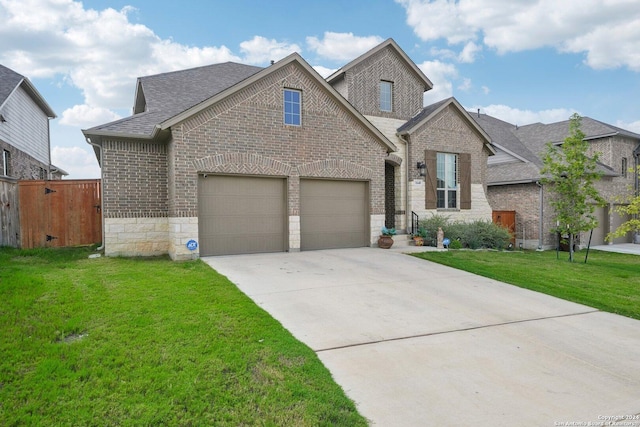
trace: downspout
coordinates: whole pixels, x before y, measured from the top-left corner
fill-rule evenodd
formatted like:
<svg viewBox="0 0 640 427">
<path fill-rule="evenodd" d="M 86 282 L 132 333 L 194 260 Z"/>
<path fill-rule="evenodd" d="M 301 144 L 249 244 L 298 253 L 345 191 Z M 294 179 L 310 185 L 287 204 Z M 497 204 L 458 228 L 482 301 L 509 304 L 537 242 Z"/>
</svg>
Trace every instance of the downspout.
<svg viewBox="0 0 640 427">
<path fill-rule="evenodd" d="M 543 185 L 540 181 L 536 181 L 536 183 L 539 187 L 539 242 L 537 250 L 542 252 L 543 248 L 543 226 L 544 222 L 543 220 L 544 208 L 544 189 Z"/>
<path fill-rule="evenodd" d="M 86 142 L 92 146 L 98 149 L 100 155 L 100 159 L 99 163 L 101 171 L 101 183 L 100 188 L 102 204 L 101 209 L 102 233 L 102 245 L 95 250 L 99 251 L 103 250 L 105 246 L 105 229 L 104 206 L 103 187 L 104 183 L 103 176 L 103 167 L 102 169 L 103 161 L 103 151 L 101 145 L 91 142 L 91 139 L 88 137 L 86 137 Z"/>
<path fill-rule="evenodd" d="M 50 129 L 51 117 L 48 117 L 47 128 L 48 150 L 48 158 L 47 173 L 47 177 L 48 181 L 53 179 L 51 169 L 51 163 L 52 165 L 51 156 L 51 143 L 50 138 L 51 140 Z"/>
</svg>

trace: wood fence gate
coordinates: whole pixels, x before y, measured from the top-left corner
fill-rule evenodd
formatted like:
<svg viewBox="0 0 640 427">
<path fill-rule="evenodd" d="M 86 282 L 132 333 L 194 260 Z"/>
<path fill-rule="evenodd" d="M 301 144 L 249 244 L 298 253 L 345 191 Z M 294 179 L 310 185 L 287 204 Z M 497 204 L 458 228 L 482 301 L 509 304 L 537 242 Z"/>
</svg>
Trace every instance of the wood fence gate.
<svg viewBox="0 0 640 427">
<path fill-rule="evenodd" d="M 50 181 L 34 180 L 34 181 L 19 181 L 19 200 L 21 239 L 21 248 L 78 246 L 99 243 L 102 239 L 102 224 L 100 180 L 58 180 Z"/>
<path fill-rule="evenodd" d="M 18 181 L 4 177 L 0 177 L 0 246 L 19 247 L 19 242 L 20 230 L 18 202 Z"/>
<path fill-rule="evenodd" d="M 508 229 L 512 236 L 511 243 L 515 244 L 516 226 L 516 211 L 492 211 L 492 222 L 498 225 L 500 225 Z"/>
</svg>

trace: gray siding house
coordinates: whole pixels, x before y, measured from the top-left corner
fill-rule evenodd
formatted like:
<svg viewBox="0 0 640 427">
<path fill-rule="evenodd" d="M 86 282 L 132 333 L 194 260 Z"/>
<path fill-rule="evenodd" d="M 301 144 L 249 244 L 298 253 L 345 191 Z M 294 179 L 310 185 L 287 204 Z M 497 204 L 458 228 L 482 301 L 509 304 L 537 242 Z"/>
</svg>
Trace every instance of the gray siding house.
<svg viewBox="0 0 640 427">
<path fill-rule="evenodd" d="M 497 211 L 516 211 L 516 235 L 517 243 L 528 249 L 548 249 L 557 247 L 557 236 L 553 232 L 555 215 L 549 201 L 553 195 L 550 188 L 540 183 L 544 157 L 547 143 L 560 144 L 569 134 L 569 121 L 547 124 L 537 123 L 524 126 L 517 126 L 484 114 L 469 113 L 473 118 L 490 136 L 497 152 L 488 162 L 487 182 L 490 206 Z M 588 232 L 580 236 L 580 246 L 586 247 L 591 236 L 591 245 L 624 243 L 633 241 L 633 235 L 628 235 L 607 243 L 604 237 L 628 219 L 620 217 L 615 209 L 619 196 L 634 188 L 638 192 L 638 184 L 636 174 L 629 172 L 629 167 L 637 166 L 640 153 L 640 135 L 587 117 L 583 117 L 581 128 L 590 144 L 590 153 L 600 153 L 600 163 L 598 167 L 602 177 L 596 184 L 597 191 L 608 201 L 605 207 L 596 207 L 595 213 L 599 223 L 592 236 Z"/>
<path fill-rule="evenodd" d="M 15 179 L 59 179 L 67 173 L 51 164 L 50 148 L 49 120 L 57 116 L 30 81 L 25 77 L 4 66 L 0 65 L 0 176 Z"/>
<path fill-rule="evenodd" d="M 391 38 L 324 79 L 298 54 L 293 54 L 264 69 L 232 62 L 138 78 L 132 116 L 83 131 L 95 151 L 102 170 L 103 207 L 106 255 L 170 255 L 174 260 L 200 256 L 367 246 L 375 245 L 382 226 L 408 230 L 412 210 L 422 213 L 444 211 L 462 218 L 492 218 L 486 193 L 487 156 L 494 154 L 489 137 L 454 98 L 423 108 L 423 93 L 433 87 L 429 80 Z"/>
</svg>

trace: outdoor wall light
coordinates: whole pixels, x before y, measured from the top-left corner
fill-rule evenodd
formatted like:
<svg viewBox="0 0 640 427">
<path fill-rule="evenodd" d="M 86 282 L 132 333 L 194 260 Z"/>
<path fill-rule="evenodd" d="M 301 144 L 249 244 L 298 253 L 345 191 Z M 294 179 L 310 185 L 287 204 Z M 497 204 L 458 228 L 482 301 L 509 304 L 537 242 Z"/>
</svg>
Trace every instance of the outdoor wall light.
<svg viewBox="0 0 640 427">
<path fill-rule="evenodd" d="M 419 175 L 422 177 L 426 176 L 426 166 L 425 162 L 417 162 L 417 168 L 419 171 Z"/>
</svg>

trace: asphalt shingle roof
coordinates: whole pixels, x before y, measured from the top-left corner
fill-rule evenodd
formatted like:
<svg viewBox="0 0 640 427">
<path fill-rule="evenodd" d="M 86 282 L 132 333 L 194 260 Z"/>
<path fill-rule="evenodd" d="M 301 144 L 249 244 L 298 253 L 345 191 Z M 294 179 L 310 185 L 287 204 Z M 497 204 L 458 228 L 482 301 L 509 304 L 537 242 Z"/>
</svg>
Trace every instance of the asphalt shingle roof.
<svg viewBox="0 0 640 427">
<path fill-rule="evenodd" d="M 548 124 L 536 123 L 523 126 L 516 126 L 485 114 L 470 113 L 471 117 L 491 136 L 492 141 L 526 160 L 517 162 L 489 165 L 487 173 L 488 183 L 492 184 L 514 182 L 533 181 L 541 178 L 540 170 L 543 165 L 543 158 L 546 152 L 546 143 L 561 143 L 569 134 L 569 120 Z M 606 135 L 619 134 L 640 140 L 640 135 L 584 116 L 581 122 L 581 129 L 587 139 L 601 137 Z M 618 176 L 609 166 L 599 163 L 597 169 L 606 176 Z"/>
<path fill-rule="evenodd" d="M 142 77 L 138 78 L 138 87 L 142 92 L 146 101 L 146 111 L 115 121 L 91 128 L 87 132 L 96 131 L 131 135 L 150 136 L 156 125 L 204 101 L 229 88 L 262 70 L 261 67 L 252 66 L 230 62 L 212 65 Z"/>
<path fill-rule="evenodd" d="M 0 64 L 0 106 L 4 105 L 17 86 L 21 85 L 26 92 L 48 117 L 55 118 L 56 114 L 37 90 L 27 78 L 20 74 Z"/>
<path fill-rule="evenodd" d="M 398 128 L 398 132 L 402 132 L 411 129 L 421 121 L 427 117 L 443 105 L 451 100 L 451 98 L 447 98 L 425 107 L 408 121 Z"/>
<path fill-rule="evenodd" d="M 0 106 L 3 105 L 10 95 L 21 82 L 24 78 L 23 76 L 4 66 L 0 64 Z"/>
</svg>

